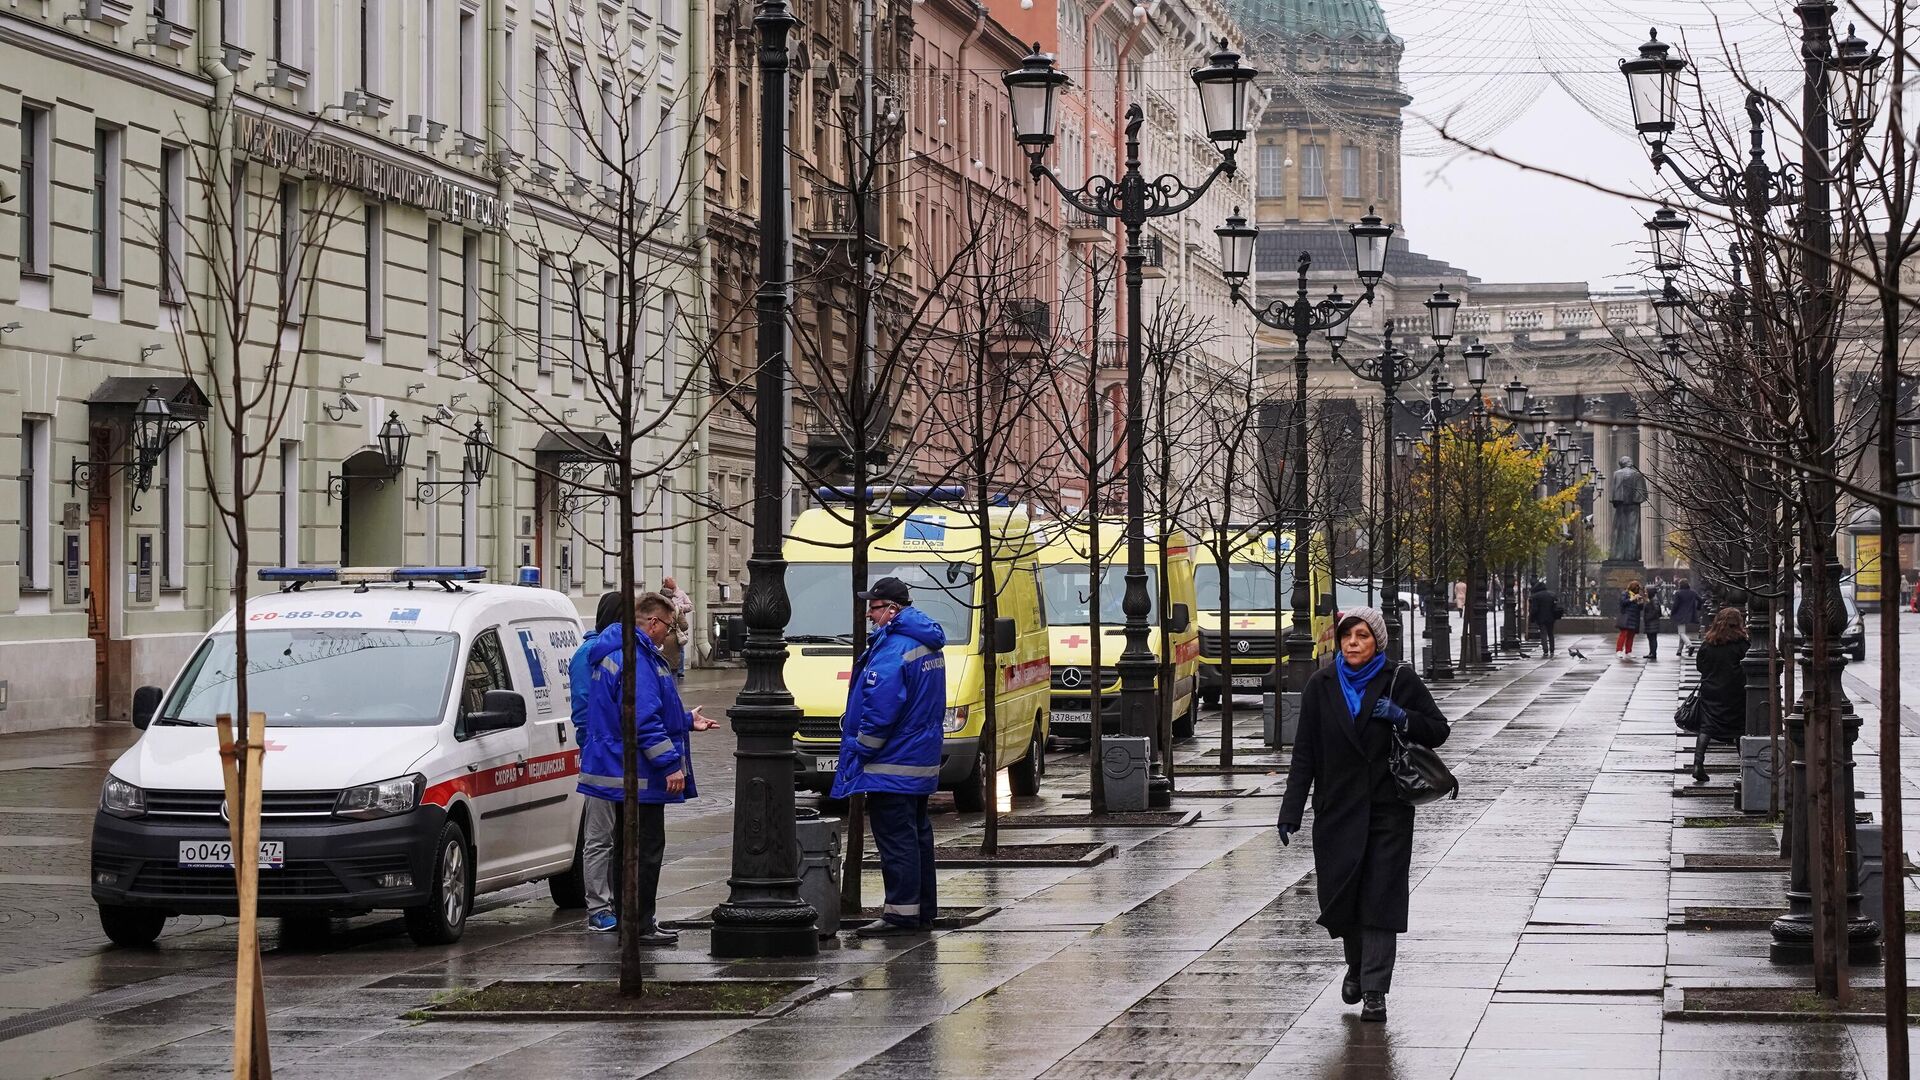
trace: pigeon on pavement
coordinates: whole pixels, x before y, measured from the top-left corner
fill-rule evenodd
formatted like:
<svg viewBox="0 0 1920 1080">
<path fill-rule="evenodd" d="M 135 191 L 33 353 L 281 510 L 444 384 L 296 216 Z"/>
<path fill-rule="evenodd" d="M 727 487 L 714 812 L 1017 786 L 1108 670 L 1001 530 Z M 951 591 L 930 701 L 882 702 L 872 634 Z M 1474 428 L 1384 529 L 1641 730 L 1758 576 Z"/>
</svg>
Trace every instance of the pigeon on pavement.
<svg viewBox="0 0 1920 1080">
<path fill-rule="evenodd" d="M 1567 651 L 1569 655 L 1578 660 L 1584 661 L 1586 658 L 1585 654 L 1576 648 L 1569 647 Z"/>
</svg>

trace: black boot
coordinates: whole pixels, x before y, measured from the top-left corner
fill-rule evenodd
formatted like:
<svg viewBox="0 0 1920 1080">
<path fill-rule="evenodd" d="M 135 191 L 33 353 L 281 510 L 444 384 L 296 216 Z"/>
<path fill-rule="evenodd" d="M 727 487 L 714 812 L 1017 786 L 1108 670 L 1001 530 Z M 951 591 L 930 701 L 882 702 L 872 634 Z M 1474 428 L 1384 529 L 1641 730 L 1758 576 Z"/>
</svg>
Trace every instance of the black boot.
<svg viewBox="0 0 1920 1080">
<path fill-rule="evenodd" d="M 1387 1016 L 1385 999 L 1386 995 L 1381 992 L 1367 992 L 1364 996 L 1364 1002 L 1360 1015 L 1361 1021 L 1374 1022 L 1384 1022 Z"/>
<path fill-rule="evenodd" d="M 1349 1005 L 1359 1003 L 1362 998 L 1359 980 L 1353 969 L 1349 968 L 1341 983 L 1341 995 L 1343 1002 Z"/>
</svg>

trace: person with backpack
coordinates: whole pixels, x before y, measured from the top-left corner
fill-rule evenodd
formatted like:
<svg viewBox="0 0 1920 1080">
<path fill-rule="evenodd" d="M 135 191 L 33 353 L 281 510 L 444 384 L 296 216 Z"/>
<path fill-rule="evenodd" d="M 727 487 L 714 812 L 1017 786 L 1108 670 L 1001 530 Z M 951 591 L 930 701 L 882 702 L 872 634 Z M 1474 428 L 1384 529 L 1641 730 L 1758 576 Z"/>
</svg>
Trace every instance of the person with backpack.
<svg viewBox="0 0 1920 1080">
<path fill-rule="evenodd" d="M 1555 624 L 1565 614 L 1558 599 L 1548 588 L 1545 580 L 1540 580 L 1535 585 L 1529 599 L 1529 621 L 1539 632 L 1545 656 L 1552 657 L 1556 653 Z"/>
</svg>

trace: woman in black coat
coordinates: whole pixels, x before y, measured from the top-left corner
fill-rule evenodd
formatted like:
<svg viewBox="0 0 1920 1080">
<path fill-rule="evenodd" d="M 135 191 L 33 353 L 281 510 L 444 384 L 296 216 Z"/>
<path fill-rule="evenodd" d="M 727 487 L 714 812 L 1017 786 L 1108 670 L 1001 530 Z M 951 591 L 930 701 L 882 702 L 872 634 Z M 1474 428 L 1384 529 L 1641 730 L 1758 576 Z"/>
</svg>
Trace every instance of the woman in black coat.
<svg viewBox="0 0 1920 1080">
<path fill-rule="evenodd" d="M 1375 608 L 1348 610 L 1335 629 L 1341 657 L 1310 676 L 1302 695 L 1300 721 L 1277 827 L 1284 844 L 1299 827 L 1311 791 L 1316 826 L 1313 841 L 1321 924 L 1344 943 L 1348 967 L 1341 994 L 1348 1004 L 1364 1001 L 1361 1020 L 1384 1021 L 1398 934 L 1406 931 L 1414 808 L 1401 800 L 1387 766 L 1393 733 L 1397 728 L 1411 741 L 1430 746 L 1442 745 L 1451 731 L 1427 688 L 1409 666 L 1394 664 L 1381 652 L 1387 640 L 1384 616 Z"/>
<path fill-rule="evenodd" d="M 1745 730 L 1745 674 L 1741 664 L 1750 644 L 1742 611 L 1729 605 L 1719 611 L 1710 625 L 1696 654 L 1696 667 L 1701 676 L 1697 691 L 1699 729 L 1696 737 L 1693 776 L 1698 783 L 1708 781 L 1704 766 L 1705 752 L 1710 741 L 1736 745 Z"/>
</svg>

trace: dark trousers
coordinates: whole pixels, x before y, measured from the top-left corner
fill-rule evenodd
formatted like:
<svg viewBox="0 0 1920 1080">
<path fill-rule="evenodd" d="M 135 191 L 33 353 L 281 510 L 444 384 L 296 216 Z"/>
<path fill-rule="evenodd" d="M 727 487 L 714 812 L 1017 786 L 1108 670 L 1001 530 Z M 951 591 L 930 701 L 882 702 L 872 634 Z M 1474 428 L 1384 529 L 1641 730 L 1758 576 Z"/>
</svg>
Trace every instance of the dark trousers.
<svg viewBox="0 0 1920 1080">
<path fill-rule="evenodd" d="M 1554 653 L 1556 648 L 1554 627 L 1550 624 L 1542 624 L 1537 627 L 1542 642 L 1544 654 L 1549 656 Z"/>
<path fill-rule="evenodd" d="M 932 927 L 937 913 L 937 889 L 933 832 L 928 811 L 928 796 L 872 793 L 866 795 L 866 811 L 875 847 L 880 858 L 884 890 L 883 919 L 897 925 Z"/>
<path fill-rule="evenodd" d="M 1357 974 L 1363 993 L 1376 992 L 1389 993 L 1397 946 L 1397 933 L 1392 930 L 1368 926 L 1359 928 L 1342 939 L 1349 972 Z"/>
<path fill-rule="evenodd" d="M 1646 631 L 1645 636 L 1647 641 L 1648 649 L 1647 657 L 1650 659 L 1657 659 L 1659 634 L 1654 631 Z"/>
<path fill-rule="evenodd" d="M 589 912 L 611 910 L 620 915 L 618 900 L 624 876 L 622 869 L 622 821 L 624 804 L 589 797 L 584 800 L 585 836 L 583 863 Z M 658 884 L 665 852 L 664 804 L 638 804 L 639 857 L 638 873 L 640 925 L 644 928 L 654 925 Z"/>
</svg>

